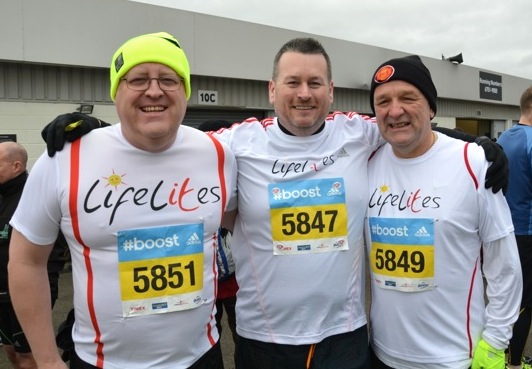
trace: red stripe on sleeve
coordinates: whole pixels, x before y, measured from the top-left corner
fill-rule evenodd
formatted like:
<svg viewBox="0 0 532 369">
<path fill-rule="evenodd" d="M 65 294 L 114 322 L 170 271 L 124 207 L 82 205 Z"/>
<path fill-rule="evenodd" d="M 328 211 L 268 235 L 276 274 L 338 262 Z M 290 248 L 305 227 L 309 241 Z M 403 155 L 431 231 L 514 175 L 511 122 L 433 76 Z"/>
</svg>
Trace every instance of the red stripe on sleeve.
<svg viewBox="0 0 532 369">
<path fill-rule="evenodd" d="M 466 143 L 464 146 L 464 161 L 467 169 L 474 183 L 475 187 L 475 189 L 478 189 L 478 181 L 475 175 L 472 170 L 469 162 L 467 153 L 468 147 L 470 143 Z"/>
</svg>

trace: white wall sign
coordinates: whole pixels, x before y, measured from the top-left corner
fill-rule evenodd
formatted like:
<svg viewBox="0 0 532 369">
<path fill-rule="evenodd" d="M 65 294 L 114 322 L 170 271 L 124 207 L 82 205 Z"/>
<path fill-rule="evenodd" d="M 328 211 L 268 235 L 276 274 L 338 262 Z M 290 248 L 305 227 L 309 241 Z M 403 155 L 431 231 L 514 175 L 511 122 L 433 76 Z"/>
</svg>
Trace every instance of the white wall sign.
<svg viewBox="0 0 532 369">
<path fill-rule="evenodd" d="M 202 90 L 198 90 L 198 103 L 201 105 L 218 105 L 218 91 Z"/>
</svg>

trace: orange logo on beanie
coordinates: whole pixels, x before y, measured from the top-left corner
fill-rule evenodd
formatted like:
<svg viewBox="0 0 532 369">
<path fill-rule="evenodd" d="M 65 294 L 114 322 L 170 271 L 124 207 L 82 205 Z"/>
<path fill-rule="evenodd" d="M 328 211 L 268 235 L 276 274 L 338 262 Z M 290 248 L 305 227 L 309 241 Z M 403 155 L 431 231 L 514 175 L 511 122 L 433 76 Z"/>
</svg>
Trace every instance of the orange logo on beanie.
<svg viewBox="0 0 532 369">
<path fill-rule="evenodd" d="M 374 79 L 376 83 L 383 83 L 388 81 L 393 75 L 395 71 L 394 67 L 390 65 L 386 65 L 382 67 L 376 72 Z"/>
</svg>

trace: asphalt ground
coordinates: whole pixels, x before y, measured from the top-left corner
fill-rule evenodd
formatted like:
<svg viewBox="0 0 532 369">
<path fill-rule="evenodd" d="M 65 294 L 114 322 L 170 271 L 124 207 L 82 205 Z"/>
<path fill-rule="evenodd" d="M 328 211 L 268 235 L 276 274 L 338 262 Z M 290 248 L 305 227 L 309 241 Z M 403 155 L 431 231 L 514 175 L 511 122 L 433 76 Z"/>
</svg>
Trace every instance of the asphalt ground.
<svg viewBox="0 0 532 369">
<path fill-rule="evenodd" d="M 53 314 L 54 327 L 57 331 L 57 328 L 65 318 L 72 306 L 73 291 L 72 290 L 72 276 L 70 272 L 63 272 L 60 277 L 59 284 L 59 297 L 54 307 Z M 233 357 L 234 349 L 234 345 L 226 319 L 226 314 L 225 313 L 222 323 L 222 332 L 221 343 L 224 360 L 225 369 L 234 369 L 234 362 Z M 11 368 L 10 364 L 3 350 L 0 351 L 0 369 L 6 369 Z M 532 355 L 532 331 L 530 332 L 525 351 L 525 355 Z M 369 302 L 368 300 L 367 306 L 369 306 Z"/>
</svg>

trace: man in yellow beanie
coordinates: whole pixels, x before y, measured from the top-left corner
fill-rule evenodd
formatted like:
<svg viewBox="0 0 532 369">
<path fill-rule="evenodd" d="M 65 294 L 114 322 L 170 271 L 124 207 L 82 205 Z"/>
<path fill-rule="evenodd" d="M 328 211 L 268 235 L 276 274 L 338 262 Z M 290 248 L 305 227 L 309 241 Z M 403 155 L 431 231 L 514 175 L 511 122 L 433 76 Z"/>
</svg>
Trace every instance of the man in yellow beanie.
<svg viewBox="0 0 532 369">
<path fill-rule="evenodd" d="M 113 56 L 111 66 L 111 97 L 115 101 L 120 123 L 103 130 L 97 130 L 72 144 L 53 158 L 42 155 L 33 168 L 18 208 L 11 222 L 13 229 L 9 269 L 13 303 L 29 341 L 39 368 L 66 368 L 56 347 L 52 322 L 46 273 L 46 261 L 60 228 L 67 238 L 72 258 L 75 320 L 72 336 L 75 349 L 69 368 L 154 369 L 180 368 L 223 369 L 223 364 L 214 314 L 217 273 L 215 266 L 216 236 L 223 212 L 236 186 L 236 165 L 234 156 L 227 146 L 198 130 L 181 125 L 190 93 L 190 73 L 187 59 L 177 40 L 167 33 L 154 33 L 133 38 L 122 45 Z"/>
</svg>

